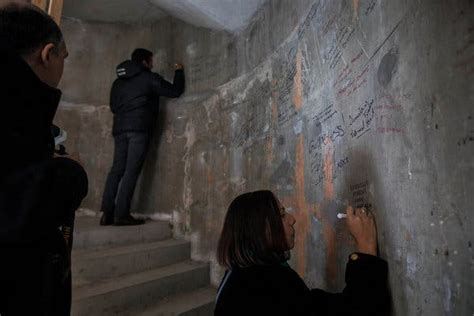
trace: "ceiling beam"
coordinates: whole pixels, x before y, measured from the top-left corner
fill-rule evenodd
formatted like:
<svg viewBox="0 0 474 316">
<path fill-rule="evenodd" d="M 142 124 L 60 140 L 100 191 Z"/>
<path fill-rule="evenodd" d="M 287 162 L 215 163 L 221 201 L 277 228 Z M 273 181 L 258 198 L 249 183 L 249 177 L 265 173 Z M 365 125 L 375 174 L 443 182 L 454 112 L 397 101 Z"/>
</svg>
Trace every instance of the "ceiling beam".
<svg viewBox="0 0 474 316">
<path fill-rule="evenodd" d="M 49 0 L 33 0 L 30 2 L 44 11 L 47 12 L 48 10 L 48 4 Z"/>
<path fill-rule="evenodd" d="M 62 14 L 63 4 L 63 0 L 32 0 L 31 3 L 35 5 L 41 9 L 49 14 L 55 21 L 59 26 L 60 22 Z"/>
<path fill-rule="evenodd" d="M 49 8 L 48 12 L 50 15 L 56 22 L 59 26 L 61 20 L 63 4 L 63 0 L 50 0 Z"/>
</svg>

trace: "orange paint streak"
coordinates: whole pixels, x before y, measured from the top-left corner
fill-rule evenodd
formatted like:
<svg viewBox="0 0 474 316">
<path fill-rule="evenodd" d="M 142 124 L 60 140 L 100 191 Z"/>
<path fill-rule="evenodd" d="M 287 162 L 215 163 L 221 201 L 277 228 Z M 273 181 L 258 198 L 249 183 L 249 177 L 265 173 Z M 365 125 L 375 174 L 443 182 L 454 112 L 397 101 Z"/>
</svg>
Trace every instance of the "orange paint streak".
<svg viewBox="0 0 474 316">
<path fill-rule="evenodd" d="M 333 157 L 334 151 L 333 143 L 329 137 L 324 140 L 325 145 L 324 164 L 324 197 L 327 201 L 334 198 L 334 188 L 333 179 L 334 161 Z"/>
<path fill-rule="evenodd" d="M 303 87 L 302 80 L 302 54 L 300 49 L 298 49 L 298 51 L 296 55 L 296 72 L 294 78 L 294 85 L 293 90 L 294 88 L 293 97 L 293 102 L 297 111 L 301 110 L 302 102 Z"/>
<path fill-rule="evenodd" d="M 277 103 L 278 93 L 275 88 L 278 81 L 274 80 L 272 82 L 271 104 L 271 126 L 274 127 L 277 125 L 278 116 L 278 112 Z M 265 147 L 266 158 L 267 162 L 271 163 L 272 162 L 274 158 L 273 147 L 273 138 L 269 135 L 266 140 L 266 149 Z"/>
<path fill-rule="evenodd" d="M 266 138 L 265 149 L 265 153 L 266 161 L 270 163 L 271 162 L 273 161 L 273 140 L 271 136 L 269 136 Z"/>
<path fill-rule="evenodd" d="M 334 229 L 327 223 L 323 223 L 323 233 L 326 243 L 326 278 L 329 283 L 334 282 L 336 277 L 336 235 Z"/>
<path fill-rule="evenodd" d="M 286 207 L 292 207 L 296 210 L 293 214 L 296 220 L 295 227 L 295 243 L 294 254 L 296 258 L 296 272 L 302 277 L 304 277 L 306 272 L 306 263 L 307 259 L 306 252 L 306 245 L 311 229 L 311 218 L 312 214 L 316 208 L 316 206 L 307 202 L 305 195 L 304 160 L 304 139 L 302 135 L 299 135 L 296 146 L 296 151 L 295 182 L 295 194 L 292 196 L 284 197 L 280 200 Z"/>
<path fill-rule="evenodd" d="M 296 210 L 293 214 L 296 220 L 295 227 L 295 245 L 294 254 L 296 258 L 296 271 L 301 277 L 305 276 L 307 265 L 307 241 L 311 232 L 311 216 L 316 216 L 318 220 L 322 220 L 322 213 L 316 204 L 311 204 L 306 200 L 305 191 L 305 159 L 304 138 L 301 133 L 297 139 L 295 151 L 296 158 L 294 174 L 295 188 L 294 195 L 281 198 L 281 203 L 287 207 L 292 207 Z M 302 60 L 302 53 L 299 49 L 296 56 L 296 73 L 294 79 L 293 102 L 296 112 L 300 110 L 303 104 Z M 272 125 L 276 126 L 278 119 L 278 114 L 277 101 L 278 93 L 272 92 Z M 333 242 L 335 234 L 333 240 L 326 238 L 326 241 L 330 244 L 329 248 L 334 250 Z M 330 237 L 329 232 L 324 234 Z M 330 257 L 336 257 L 332 253 Z M 332 229 L 329 225 L 327 229 Z"/>
<path fill-rule="evenodd" d="M 305 193 L 304 164 L 304 144 L 303 137 L 300 133 L 296 147 L 296 166 L 295 170 L 296 190 L 296 203 L 297 211 L 295 215 L 296 222 L 295 226 L 296 232 L 296 238 L 295 243 L 296 247 L 297 263 L 296 270 L 301 276 L 305 276 L 306 266 L 306 242 L 310 229 L 310 223 L 309 208 L 306 202 Z"/>
<path fill-rule="evenodd" d="M 336 235 L 335 231 L 327 217 L 323 215 L 322 217 L 323 227 L 323 233 L 326 243 L 326 273 L 328 281 L 331 283 L 335 281 L 336 273 Z M 324 199 L 327 201 L 334 199 L 334 181 L 333 177 L 334 163 L 334 147 L 330 138 L 327 138 L 324 143 L 325 144 L 324 151 Z M 326 214 L 323 211 L 322 214 Z"/>
<path fill-rule="evenodd" d="M 353 0 L 353 5 L 354 15 L 354 19 L 358 17 L 359 8 L 359 4 L 360 0 Z"/>
<path fill-rule="evenodd" d="M 208 166 L 207 171 L 207 181 L 210 186 L 212 185 L 214 181 L 213 168 L 210 166 Z"/>
<path fill-rule="evenodd" d="M 285 205 L 295 208 L 293 215 L 296 221 L 295 226 L 295 241 L 296 271 L 301 277 L 305 277 L 307 260 L 306 249 L 306 245 L 311 229 L 311 221 L 312 211 L 316 206 L 307 202 L 305 195 L 305 174 L 304 139 L 302 133 L 298 137 L 295 150 L 296 160 L 295 173 L 294 177 L 295 183 L 295 192 L 293 196 L 284 198 L 282 201 Z M 302 54 L 299 49 L 296 56 L 296 73 L 294 79 L 293 103 L 297 112 L 302 108 L 302 94 L 303 90 L 302 75 Z M 277 95 L 274 93 L 272 100 L 272 118 L 275 123 L 278 118 L 277 99 Z"/>
</svg>

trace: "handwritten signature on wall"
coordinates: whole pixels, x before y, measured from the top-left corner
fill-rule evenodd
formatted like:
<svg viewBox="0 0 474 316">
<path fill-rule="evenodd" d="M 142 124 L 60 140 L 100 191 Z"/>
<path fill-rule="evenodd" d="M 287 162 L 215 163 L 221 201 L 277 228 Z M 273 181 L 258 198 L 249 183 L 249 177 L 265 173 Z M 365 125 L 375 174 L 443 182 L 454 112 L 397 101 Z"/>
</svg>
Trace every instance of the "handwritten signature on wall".
<svg viewBox="0 0 474 316">
<path fill-rule="evenodd" d="M 350 134 L 352 138 L 360 138 L 366 133 L 371 130 L 372 123 L 375 116 L 374 106 L 374 99 L 370 99 L 372 100 L 365 101 L 363 105 L 358 107 L 356 114 L 353 116 L 349 115 L 349 126 L 353 126 Z"/>
</svg>

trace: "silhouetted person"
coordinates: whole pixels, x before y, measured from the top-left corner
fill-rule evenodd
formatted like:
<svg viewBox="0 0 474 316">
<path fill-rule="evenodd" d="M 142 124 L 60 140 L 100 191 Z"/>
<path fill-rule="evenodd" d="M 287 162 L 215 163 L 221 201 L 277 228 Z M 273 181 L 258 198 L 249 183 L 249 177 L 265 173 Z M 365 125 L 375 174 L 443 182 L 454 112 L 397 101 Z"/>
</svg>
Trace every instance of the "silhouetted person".
<svg viewBox="0 0 474 316">
<path fill-rule="evenodd" d="M 62 93 L 56 88 L 62 76 L 64 61 L 68 54 L 62 34 L 58 26 L 47 14 L 29 4 L 10 4 L 0 6 L 0 60 L 1 64 L 0 85 L 0 142 L 3 148 L 0 166 L 0 316 L 19 315 L 70 315 L 71 298 L 70 250 L 72 246 L 72 229 L 75 211 L 87 193 L 87 176 L 80 163 L 66 157 L 55 157 L 52 124 Z"/>
<path fill-rule="evenodd" d="M 271 191 L 258 191 L 243 194 L 234 199 L 228 209 L 219 241 L 217 254 L 219 263 L 228 269 L 218 290 L 214 315 L 286 315 L 290 316 L 313 315 L 323 316 L 328 315 L 387 316 L 389 305 L 389 297 L 387 283 L 387 263 L 377 256 L 377 241 L 375 224 L 371 213 L 364 209 L 354 209 L 350 207 L 346 208 L 348 229 L 356 241 L 358 252 L 351 254 L 346 269 L 346 286 L 341 293 L 329 293 L 319 289 L 309 289 L 301 278 L 287 263 L 291 250 L 295 244 L 294 216 L 288 213 Z"/>
<path fill-rule="evenodd" d="M 159 97 L 162 96 L 174 98 L 178 97 L 184 92 L 184 73 L 182 64 L 176 64 L 174 80 L 172 84 L 163 79 L 160 75 L 151 71 L 153 67 L 153 52 L 138 47 L 132 54 L 131 59 L 120 63 L 116 69 L 118 78 L 114 81 L 111 91 L 110 106 L 114 116 L 113 126 L 114 148 L 113 164 L 107 178 L 102 200 L 101 210 L 103 214 L 99 224 L 104 225 L 131 225 L 144 224 L 143 220 L 133 218 L 130 214 L 130 205 L 138 178 L 147 153 L 152 132 L 156 121 L 159 108 Z"/>
</svg>

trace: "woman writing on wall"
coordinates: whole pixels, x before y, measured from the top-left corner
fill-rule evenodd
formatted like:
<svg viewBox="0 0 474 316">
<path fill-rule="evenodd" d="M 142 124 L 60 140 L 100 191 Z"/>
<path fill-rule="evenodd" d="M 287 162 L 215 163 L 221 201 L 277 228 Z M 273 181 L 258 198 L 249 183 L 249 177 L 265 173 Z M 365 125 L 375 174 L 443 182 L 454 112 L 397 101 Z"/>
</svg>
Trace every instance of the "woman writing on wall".
<svg viewBox="0 0 474 316">
<path fill-rule="evenodd" d="M 295 218 L 287 212 L 271 191 L 257 191 L 239 195 L 229 206 L 218 245 L 218 262 L 227 269 L 218 291 L 215 311 L 215 315 L 365 315 L 388 315 L 389 301 L 387 282 L 387 263 L 377 256 L 377 241 L 375 223 L 372 215 L 364 209 L 347 208 L 347 227 L 356 241 L 357 251 L 349 256 L 345 276 L 346 286 L 341 293 L 329 293 L 319 289 L 309 289 L 298 275 L 287 263 L 289 252 L 294 246 L 295 232 L 294 228 Z"/>
</svg>

